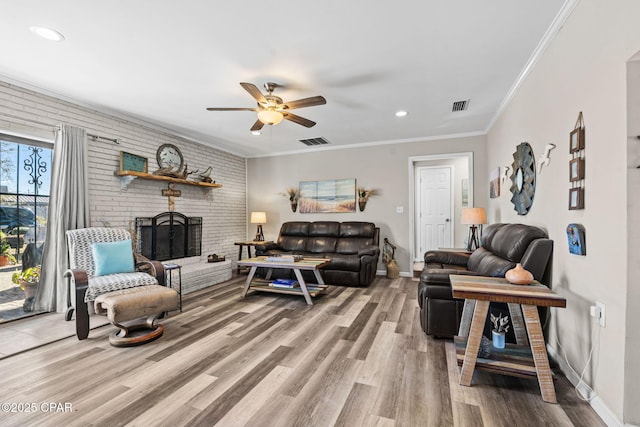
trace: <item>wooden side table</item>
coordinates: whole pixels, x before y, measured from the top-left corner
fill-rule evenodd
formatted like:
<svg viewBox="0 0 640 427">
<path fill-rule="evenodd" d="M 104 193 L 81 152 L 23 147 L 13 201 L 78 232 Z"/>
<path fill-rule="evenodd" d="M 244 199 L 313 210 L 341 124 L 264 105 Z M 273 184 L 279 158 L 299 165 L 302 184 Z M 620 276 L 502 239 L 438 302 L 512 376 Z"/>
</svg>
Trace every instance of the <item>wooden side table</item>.
<svg viewBox="0 0 640 427">
<path fill-rule="evenodd" d="M 537 282 L 526 286 L 510 284 L 506 279 L 502 278 L 476 276 L 450 275 L 453 298 L 466 299 L 458 336 L 455 340 L 457 345 L 466 345 L 464 351 L 458 353 L 458 359 L 462 364 L 459 383 L 470 387 L 473 373 L 476 367 L 503 374 L 519 376 L 531 375 L 537 377 L 543 400 L 552 403 L 556 403 L 556 396 L 537 306 L 556 307 L 566 308 L 566 299 L 558 295 L 545 286 Z M 491 301 L 508 303 L 517 342 L 516 346 L 508 344 L 504 350 L 492 349 L 492 357 L 495 350 L 497 356 L 490 359 L 477 358 L 489 305 Z"/>
<path fill-rule="evenodd" d="M 247 247 L 247 258 L 252 258 L 251 247 L 253 246 L 266 244 L 274 242 L 270 241 L 240 241 L 233 244 L 239 246 L 238 259 L 239 262 L 242 258 L 243 247 Z M 238 264 L 237 269 L 238 274 L 241 270 L 242 266 Z"/>
</svg>

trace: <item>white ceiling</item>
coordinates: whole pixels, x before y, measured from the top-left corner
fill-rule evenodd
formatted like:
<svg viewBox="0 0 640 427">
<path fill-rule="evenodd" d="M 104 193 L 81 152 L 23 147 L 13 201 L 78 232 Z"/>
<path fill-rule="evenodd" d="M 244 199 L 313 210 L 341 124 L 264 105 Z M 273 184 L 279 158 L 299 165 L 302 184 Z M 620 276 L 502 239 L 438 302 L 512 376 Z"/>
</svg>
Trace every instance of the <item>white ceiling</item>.
<svg viewBox="0 0 640 427">
<path fill-rule="evenodd" d="M 324 136 L 333 146 L 427 139 L 440 136 L 485 132 L 554 21 L 561 14 L 565 0 L 348 0 L 303 0 L 273 3 L 273 10 L 264 1 L 158 0 L 114 0 L 101 2 L 81 0 L 0 0 L 3 22 L 0 26 L 0 78 L 53 94 L 100 110 L 133 116 L 199 142 L 249 157 L 311 149 L 297 140 Z M 242 81 L 253 83 L 261 89 L 266 81 L 286 85 L 274 92 L 286 101 L 318 95 L 325 96 L 328 104 L 294 111 L 319 124 L 308 129 L 288 121 L 264 128 L 261 136 L 253 136 L 248 131 L 256 119 L 254 112 L 207 112 L 206 107 L 255 107 L 255 100 L 238 84 Z M 49 42 L 29 32 L 31 25 L 45 25 L 64 33 L 65 42 Z M 470 98 L 468 111 L 452 113 L 452 102 Z M 393 114 L 400 109 L 408 110 L 410 115 L 399 119 Z"/>
</svg>

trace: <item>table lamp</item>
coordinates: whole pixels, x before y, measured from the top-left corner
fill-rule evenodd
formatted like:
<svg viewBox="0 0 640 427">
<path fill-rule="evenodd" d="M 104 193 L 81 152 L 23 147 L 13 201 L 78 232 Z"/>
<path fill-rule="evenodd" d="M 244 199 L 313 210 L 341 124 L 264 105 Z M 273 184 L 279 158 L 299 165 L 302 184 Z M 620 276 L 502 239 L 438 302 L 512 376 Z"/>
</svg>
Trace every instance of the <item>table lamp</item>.
<svg viewBox="0 0 640 427">
<path fill-rule="evenodd" d="M 252 212 L 250 222 L 257 225 L 257 233 L 254 240 L 257 241 L 264 241 L 264 237 L 263 233 L 262 224 L 266 223 L 266 212 Z"/>
<path fill-rule="evenodd" d="M 472 251 L 480 246 L 479 240 L 481 233 L 477 234 L 478 225 L 487 224 L 485 208 L 463 208 L 462 211 L 461 224 L 470 225 L 468 241 L 466 249 L 468 251 Z"/>
</svg>

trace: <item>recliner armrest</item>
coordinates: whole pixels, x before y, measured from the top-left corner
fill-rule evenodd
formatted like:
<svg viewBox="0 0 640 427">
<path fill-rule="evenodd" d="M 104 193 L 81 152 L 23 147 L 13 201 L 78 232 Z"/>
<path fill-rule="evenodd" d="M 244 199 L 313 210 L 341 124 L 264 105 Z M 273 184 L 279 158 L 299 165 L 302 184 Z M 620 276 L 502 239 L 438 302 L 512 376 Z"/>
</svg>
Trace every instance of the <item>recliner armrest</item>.
<svg viewBox="0 0 640 427">
<path fill-rule="evenodd" d="M 88 286 L 88 276 L 86 271 L 81 269 L 69 269 L 64 272 L 64 277 L 73 281 L 75 288 L 75 297 L 76 305 L 75 309 L 76 313 L 76 334 L 79 340 L 83 340 L 87 338 L 89 333 L 89 320 L 88 307 L 84 300 Z M 67 320 L 70 320 L 70 314 L 68 310 Z M 70 299 L 70 288 L 68 288 L 68 296 Z"/>
<path fill-rule="evenodd" d="M 271 250 L 276 250 L 280 249 L 279 245 L 277 243 L 273 242 L 266 242 L 265 244 L 261 244 L 255 245 L 255 247 L 256 251 L 263 252 Z"/>
<path fill-rule="evenodd" d="M 360 258 L 361 257 L 366 255 L 375 256 L 379 255 L 380 250 L 379 247 L 371 246 L 365 248 L 359 249 L 357 254 Z"/>
<path fill-rule="evenodd" d="M 467 266 L 468 261 L 471 254 L 467 252 L 462 252 L 442 251 L 434 250 L 432 251 L 427 251 L 424 256 L 425 265 L 431 263 L 449 264 L 450 265 Z"/>
<path fill-rule="evenodd" d="M 163 286 L 165 285 L 165 278 L 164 267 L 162 263 L 158 261 L 148 260 L 150 261 L 144 261 L 136 264 L 136 271 L 144 272 L 151 275 L 155 277 L 159 284 Z"/>
</svg>

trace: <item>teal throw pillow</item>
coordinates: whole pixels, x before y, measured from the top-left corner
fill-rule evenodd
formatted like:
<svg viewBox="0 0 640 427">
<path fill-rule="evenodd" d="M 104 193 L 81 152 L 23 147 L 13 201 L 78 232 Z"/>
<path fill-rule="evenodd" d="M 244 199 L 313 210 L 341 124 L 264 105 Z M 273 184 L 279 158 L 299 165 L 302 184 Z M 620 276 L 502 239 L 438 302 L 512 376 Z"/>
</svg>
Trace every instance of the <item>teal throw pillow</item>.
<svg viewBox="0 0 640 427">
<path fill-rule="evenodd" d="M 132 241 L 131 243 L 131 239 L 113 242 L 95 243 L 91 244 L 92 252 L 95 264 L 95 276 L 100 276 L 117 273 L 126 273 L 134 271 L 134 267 L 132 247 Z"/>
</svg>

